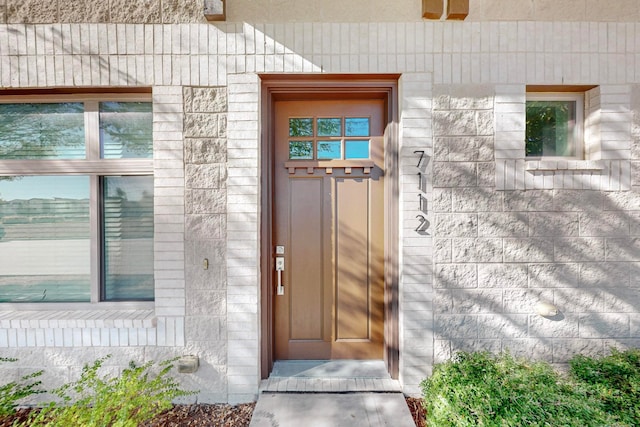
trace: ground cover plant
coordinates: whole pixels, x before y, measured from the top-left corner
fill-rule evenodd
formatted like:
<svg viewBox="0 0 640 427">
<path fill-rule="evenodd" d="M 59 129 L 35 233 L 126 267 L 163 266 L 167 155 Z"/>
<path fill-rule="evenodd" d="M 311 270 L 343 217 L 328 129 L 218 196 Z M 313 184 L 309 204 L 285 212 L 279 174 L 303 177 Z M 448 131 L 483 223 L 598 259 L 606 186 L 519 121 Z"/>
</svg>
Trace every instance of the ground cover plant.
<svg viewBox="0 0 640 427">
<path fill-rule="evenodd" d="M 621 352 L 614 349 L 609 356 L 598 358 L 591 358 L 579 355 L 570 360 L 571 373 L 573 377 L 584 385 L 589 395 L 602 403 L 606 412 L 612 414 L 624 425 L 640 426 L 640 348 Z"/>
<path fill-rule="evenodd" d="M 435 366 L 432 376 L 422 382 L 423 393 L 428 425 L 441 426 L 633 426 L 640 425 L 640 353 L 637 349 L 624 352 L 613 352 L 610 356 L 602 358 L 576 357 L 570 362 L 570 372 L 566 375 L 559 374 L 547 363 L 514 358 L 508 353 L 497 355 L 486 353 L 458 353 L 451 361 Z"/>
<path fill-rule="evenodd" d="M 85 366 L 78 381 L 64 385 L 52 393 L 61 400 L 45 405 L 40 411 L 32 411 L 28 420 L 20 425 L 29 426 L 65 427 L 74 425 L 91 426 L 134 427 L 164 411 L 172 407 L 172 399 L 192 393 L 181 390 L 175 380 L 168 375 L 173 365 L 173 360 L 161 362 L 156 366 L 152 361 L 139 366 L 132 362 L 128 368 L 123 370 L 120 375 L 111 377 L 98 374 L 107 357 L 96 360 L 92 365 Z"/>
<path fill-rule="evenodd" d="M 12 415 L 16 412 L 16 408 L 21 402 L 24 399 L 35 394 L 44 392 L 38 388 L 42 384 L 37 378 L 41 376 L 44 371 L 38 371 L 33 373 L 22 376 L 19 381 L 12 381 L 6 384 L 0 386 L 0 418 Z M 16 362 L 18 359 L 10 358 L 4 358 L 0 357 L 0 362 L 5 363 Z"/>
</svg>

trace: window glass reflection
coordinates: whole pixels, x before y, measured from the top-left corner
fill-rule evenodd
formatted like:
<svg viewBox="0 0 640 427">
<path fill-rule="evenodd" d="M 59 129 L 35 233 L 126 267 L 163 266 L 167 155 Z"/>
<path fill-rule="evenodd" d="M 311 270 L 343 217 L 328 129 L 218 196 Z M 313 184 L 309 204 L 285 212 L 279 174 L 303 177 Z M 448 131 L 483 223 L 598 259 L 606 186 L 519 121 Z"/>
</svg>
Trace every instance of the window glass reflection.
<svg viewBox="0 0 640 427">
<path fill-rule="evenodd" d="M 327 137 L 328 136 L 342 136 L 342 127 L 340 118 L 317 118 L 317 136 Z"/>
<path fill-rule="evenodd" d="M 18 103 L 14 104 L 0 104 L 0 159 L 82 159 L 86 158 L 85 149 L 84 110 L 83 103 L 47 103 L 39 104 Z"/>
<path fill-rule="evenodd" d="M 289 118 L 289 136 L 295 137 L 306 136 L 313 136 L 313 118 Z"/>
<path fill-rule="evenodd" d="M 77 302 L 90 300 L 90 236 L 89 213 L 89 176 L 15 176 L 8 178 L 0 176 L 0 302 Z"/>
<path fill-rule="evenodd" d="M 341 159 L 341 141 L 318 141 L 318 159 L 324 160 L 333 159 Z"/>
<path fill-rule="evenodd" d="M 345 135 L 349 137 L 357 137 L 368 136 L 370 135 L 369 118 L 345 118 Z"/>
<path fill-rule="evenodd" d="M 152 158 L 152 110 L 151 103 L 145 102 L 101 102 L 99 111 L 101 150 L 102 158 Z"/>
<path fill-rule="evenodd" d="M 289 159 L 295 160 L 304 159 L 313 159 L 313 143 L 310 141 L 289 141 Z"/>
</svg>

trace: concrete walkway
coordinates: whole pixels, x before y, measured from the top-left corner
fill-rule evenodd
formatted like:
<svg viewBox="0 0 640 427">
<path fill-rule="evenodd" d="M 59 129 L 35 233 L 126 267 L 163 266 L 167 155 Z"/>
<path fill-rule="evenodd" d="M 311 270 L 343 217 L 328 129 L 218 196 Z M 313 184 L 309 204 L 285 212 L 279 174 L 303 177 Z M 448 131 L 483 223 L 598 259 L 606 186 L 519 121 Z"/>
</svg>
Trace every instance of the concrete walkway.
<svg viewBox="0 0 640 427">
<path fill-rule="evenodd" d="M 270 377 L 261 384 L 261 391 L 249 427 L 356 427 L 376 426 L 415 427 L 398 382 L 390 378 L 382 361 L 277 361 L 274 366 Z"/>
<path fill-rule="evenodd" d="M 332 393 L 276 393 L 264 392 L 260 395 L 251 420 L 250 427 L 349 427 L 372 426 L 415 427 L 414 423 L 402 393 L 379 393 L 361 392 L 344 394 Z"/>
</svg>

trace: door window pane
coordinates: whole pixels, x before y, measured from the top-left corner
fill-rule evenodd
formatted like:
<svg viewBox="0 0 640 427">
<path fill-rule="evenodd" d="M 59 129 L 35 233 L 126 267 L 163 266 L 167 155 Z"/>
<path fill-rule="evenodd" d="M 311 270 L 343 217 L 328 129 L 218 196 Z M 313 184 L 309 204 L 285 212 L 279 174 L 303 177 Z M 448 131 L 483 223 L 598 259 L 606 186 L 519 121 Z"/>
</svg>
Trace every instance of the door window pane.
<svg viewBox="0 0 640 427">
<path fill-rule="evenodd" d="M 313 141 L 289 141 L 289 159 L 295 160 L 304 159 L 313 159 Z"/>
<path fill-rule="evenodd" d="M 313 136 L 313 122 L 312 118 L 289 118 L 289 136 Z"/>
<path fill-rule="evenodd" d="M 341 118 L 317 118 L 317 136 L 324 136 L 322 137 L 331 136 L 342 136 Z"/>
<path fill-rule="evenodd" d="M 15 104 L 0 104 L 0 159 L 85 159 L 84 107 L 82 103 L 59 103 L 41 104 L 17 103 Z"/>
<path fill-rule="evenodd" d="M 99 109 L 101 150 L 102 158 L 152 158 L 152 110 L 151 103 L 145 102 L 101 102 Z"/>
<path fill-rule="evenodd" d="M 154 296 L 153 253 L 153 178 L 148 176 L 138 176 L 118 177 L 103 177 L 103 235 L 104 269 L 104 300 L 152 300 Z"/>
<path fill-rule="evenodd" d="M 345 159 L 368 159 L 370 155 L 369 152 L 369 140 L 347 140 L 345 143 Z"/>
<path fill-rule="evenodd" d="M 11 178 L 0 177 L 0 302 L 77 302 L 90 300 L 90 236 L 89 213 L 89 178 L 85 176 L 16 176 Z"/>
<path fill-rule="evenodd" d="M 349 137 L 350 136 L 360 137 L 363 136 L 370 136 L 369 123 L 369 118 L 345 118 L 345 135 Z"/>
<path fill-rule="evenodd" d="M 323 160 L 332 159 L 341 159 L 341 141 L 318 141 L 318 159 L 325 159 Z"/>
</svg>

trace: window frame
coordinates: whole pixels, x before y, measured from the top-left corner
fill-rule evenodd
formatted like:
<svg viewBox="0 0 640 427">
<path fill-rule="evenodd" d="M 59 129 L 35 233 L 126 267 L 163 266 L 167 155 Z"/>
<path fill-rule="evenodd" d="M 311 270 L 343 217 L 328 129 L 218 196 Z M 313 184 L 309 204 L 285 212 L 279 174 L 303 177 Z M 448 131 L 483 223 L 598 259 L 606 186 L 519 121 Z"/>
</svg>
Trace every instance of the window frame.
<svg viewBox="0 0 640 427">
<path fill-rule="evenodd" d="M 585 92 L 533 92 L 527 91 L 525 102 L 525 160 L 529 161 L 544 160 L 584 160 L 585 146 L 584 132 L 585 122 Z M 569 156 L 526 156 L 526 149 L 527 142 L 526 137 L 526 123 L 527 119 L 526 112 L 526 103 L 530 101 L 573 101 L 576 103 L 575 112 L 575 124 L 573 132 L 573 138 L 575 151 L 575 155 Z"/>
<path fill-rule="evenodd" d="M 0 96 L 0 104 L 82 102 L 84 106 L 84 123 L 86 159 L 0 159 L 0 176 L 26 175 L 31 176 L 54 175 L 80 175 L 89 176 L 90 210 L 89 220 L 90 224 L 90 302 L 14 302 L 0 303 L 0 309 L 37 310 L 47 309 L 54 310 L 74 308 L 79 310 L 91 308 L 95 309 L 97 305 L 105 309 L 113 308 L 122 309 L 154 309 L 156 296 L 151 300 L 103 301 L 102 265 L 103 263 L 101 218 L 102 200 L 101 177 L 106 176 L 154 176 L 153 155 L 149 158 L 101 159 L 99 115 L 99 102 L 147 102 L 152 104 L 152 93 L 80 93 L 54 95 L 44 94 L 8 95 Z"/>
</svg>

